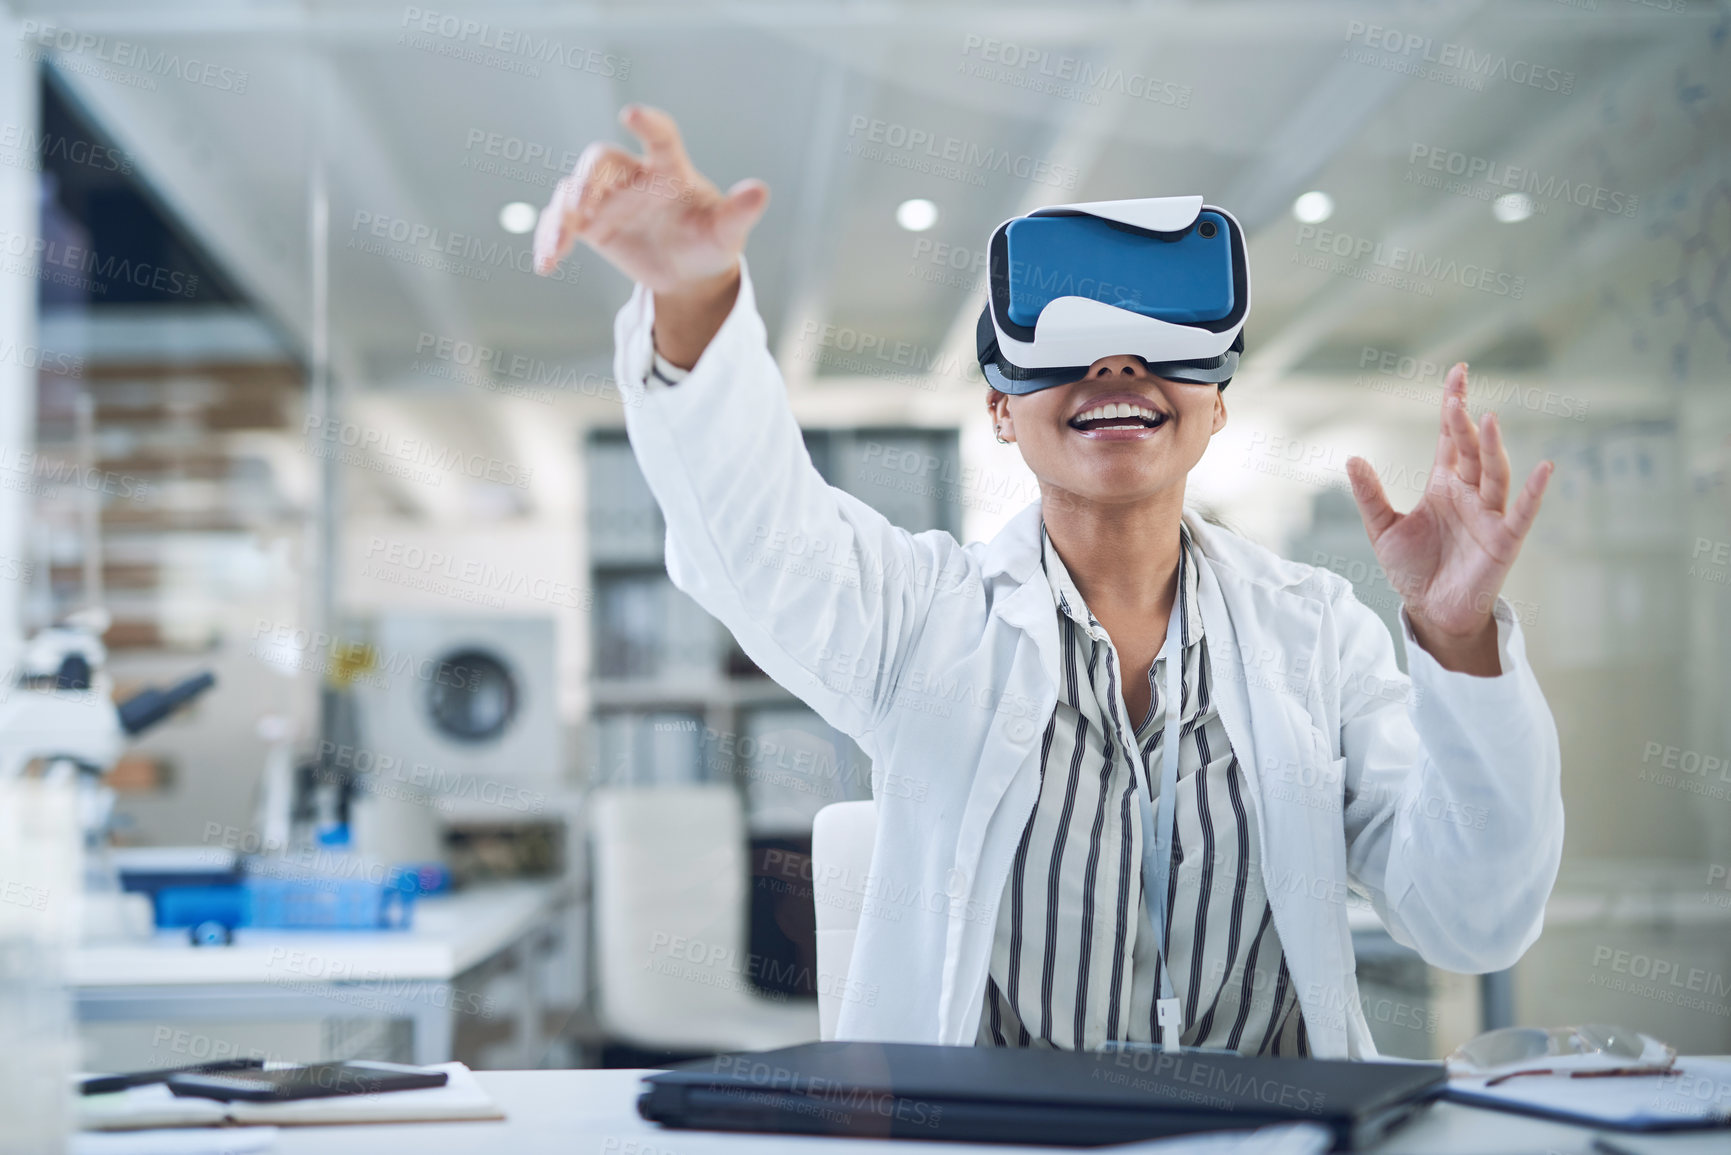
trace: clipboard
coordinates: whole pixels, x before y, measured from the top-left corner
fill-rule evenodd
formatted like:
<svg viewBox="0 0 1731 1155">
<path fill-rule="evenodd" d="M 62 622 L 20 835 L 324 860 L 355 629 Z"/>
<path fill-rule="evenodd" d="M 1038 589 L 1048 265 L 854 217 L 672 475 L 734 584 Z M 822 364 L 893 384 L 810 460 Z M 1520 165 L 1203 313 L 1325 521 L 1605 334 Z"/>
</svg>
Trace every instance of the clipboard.
<svg viewBox="0 0 1731 1155">
<path fill-rule="evenodd" d="M 1487 1086 L 1485 1077 L 1460 1076 L 1451 1078 L 1442 1098 L 1471 1106 L 1519 1113 L 1573 1124 L 1630 1132 L 1657 1132 L 1731 1127 L 1731 1059 L 1680 1057 L 1665 1074 L 1576 1079 L 1561 1075 L 1532 1076 Z"/>
</svg>

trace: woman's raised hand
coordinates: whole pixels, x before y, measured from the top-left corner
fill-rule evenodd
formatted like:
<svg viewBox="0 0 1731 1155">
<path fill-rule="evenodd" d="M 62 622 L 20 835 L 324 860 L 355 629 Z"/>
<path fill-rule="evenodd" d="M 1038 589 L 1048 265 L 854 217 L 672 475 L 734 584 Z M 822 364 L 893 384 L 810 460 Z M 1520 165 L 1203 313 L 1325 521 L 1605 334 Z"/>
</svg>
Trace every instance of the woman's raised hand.
<svg viewBox="0 0 1731 1155">
<path fill-rule="evenodd" d="M 645 154 L 639 158 L 614 145 L 595 141 L 584 150 L 571 173 L 559 182 L 537 225 L 534 244 L 535 270 L 544 275 L 551 272 L 580 239 L 627 276 L 661 295 L 697 290 L 733 272 L 748 234 L 766 208 L 769 192 L 763 181 L 749 179 L 738 182 L 725 194 L 694 168 L 685 151 L 676 123 L 667 112 L 641 105 L 629 105 L 621 110 L 621 122 L 641 141 Z"/>
<path fill-rule="evenodd" d="M 1554 465 L 1541 461 L 1509 505 L 1511 468 L 1496 415 L 1488 412 L 1476 428 L 1466 411 L 1467 366 L 1463 362 L 1450 369 L 1445 381 L 1440 430 L 1434 464 L 1420 502 L 1404 516 L 1393 509 L 1373 468 L 1361 457 L 1346 462 L 1353 493 L 1378 560 L 1403 600 L 1417 640 L 1446 668 L 1487 676 L 1500 673 L 1492 606 L 1536 516 Z"/>
</svg>

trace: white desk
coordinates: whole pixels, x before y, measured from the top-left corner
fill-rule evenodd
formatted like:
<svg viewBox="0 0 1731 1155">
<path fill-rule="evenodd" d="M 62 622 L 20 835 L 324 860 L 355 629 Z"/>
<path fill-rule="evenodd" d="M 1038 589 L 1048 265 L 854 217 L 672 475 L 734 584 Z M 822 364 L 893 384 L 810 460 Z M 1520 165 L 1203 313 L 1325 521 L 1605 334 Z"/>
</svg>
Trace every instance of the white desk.
<svg viewBox="0 0 1731 1155">
<path fill-rule="evenodd" d="M 278 1155 L 450 1155 L 479 1152 L 519 1155 L 733 1155 L 819 1151 L 841 1155 L 869 1155 L 878 1151 L 910 1155 L 987 1155 L 995 1151 L 1077 1151 L 1073 1148 L 1031 1148 L 700 1132 L 662 1129 L 639 1118 L 634 1107 L 642 1071 L 629 1070 L 479 1071 L 476 1076 L 508 1116 L 505 1122 L 359 1126 L 344 1128 L 285 1128 L 278 1132 Z M 1508 1114 L 1439 1102 L 1374 1150 L 1392 1155 L 1439 1155 L 1531 1152 L 1552 1155 L 1589 1155 L 1594 1131 Z M 1690 1135 L 1625 1137 L 1632 1149 L 1678 1155 L 1722 1154 L 1728 1145 L 1725 1130 Z"/>
<path fill-rule="evenodd" d="M 231 946 L 192 947 L 184 930 L 164 930 L 147 942 L 85 945 L 73 951 L 69 971 L 81 1021 L 164 1021 L 323 1017 L 335 1014 L 410 1020 L 413 1024 L 413 1061 L 424 1064 L 449 1060 L 456 1014 L 487 1012 L 481 992 L 460 988 L 454 980 L 484 961 L 516 948 L 545 923 L 565 898 L 560 883 L 528 882 L 480 886 L 453 895 L 418 898 L 407 931 L 319 932 L 240 929 Z M 533 998 L 521 1000 L 519 1012 L 536 1020 L 520 1024 L 540 1034 L 539 1011 Z"/>
</svg>

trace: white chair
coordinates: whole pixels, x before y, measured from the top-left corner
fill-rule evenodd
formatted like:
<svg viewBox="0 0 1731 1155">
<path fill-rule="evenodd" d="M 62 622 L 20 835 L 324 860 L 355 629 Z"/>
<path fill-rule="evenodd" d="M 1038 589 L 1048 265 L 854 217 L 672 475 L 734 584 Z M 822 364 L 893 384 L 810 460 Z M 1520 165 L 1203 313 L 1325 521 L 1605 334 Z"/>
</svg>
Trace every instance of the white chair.
<svg viewBox="0 0 1731 1155">
<path fill-rule="evenodd" d="M 737 791 L 728 785 L 600 789 L 592 795 L 591 823 L 600 1020 L 610 1037 L 644 1049 L 698 1052 L 766 1049 L 813 1041 L 818 1035 L 817 1016 L 807 1001 L 774 999 L 755 993 L 746 938 L 748 876 L 745 820 Z"/>
<path fill-rule="evenodd" d="M 816 945 L 818 980 L 818 1005 L 821 1040 L 835 1039 L 836 1027 L 857 933 L 865 879 L 870 868 L 876 827 L 875 801 L 865 800 L 830 804 L 815 815 L 812 838 L 813 891 L 816 914 Z"/>
</svg>

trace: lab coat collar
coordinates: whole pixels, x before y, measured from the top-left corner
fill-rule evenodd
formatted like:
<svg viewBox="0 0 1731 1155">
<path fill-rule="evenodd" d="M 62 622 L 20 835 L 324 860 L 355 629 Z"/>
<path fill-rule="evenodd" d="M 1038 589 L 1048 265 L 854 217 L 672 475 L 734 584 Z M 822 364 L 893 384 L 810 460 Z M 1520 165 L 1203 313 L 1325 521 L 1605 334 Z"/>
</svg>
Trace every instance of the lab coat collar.
<svg viewBox="0 0 1731 1155">
<path fill-rule="evenodd" d="M 1002 573 L 1019 584 L 1025 583 L 1039 569 L 1041 533 L 1042 503 L 1038 497 L 1011 518 L 988 543 L 982 559 L 983 577 L 987 580 Z"/>
<path fill-rule="evenodd" d="M 1316 578 L 1312 567 L 1281 557 L 1254 545 L 1247 539 L 1230 530 L 1208 522 L 1197 508 L 1186 508 L 1184 522 L 1200 552 L 1218 570 L 1225 568 L 1241 579 L 1252 581 L 1262 586 L 1280 589 L 1314 585 Z"/>
</svg>

